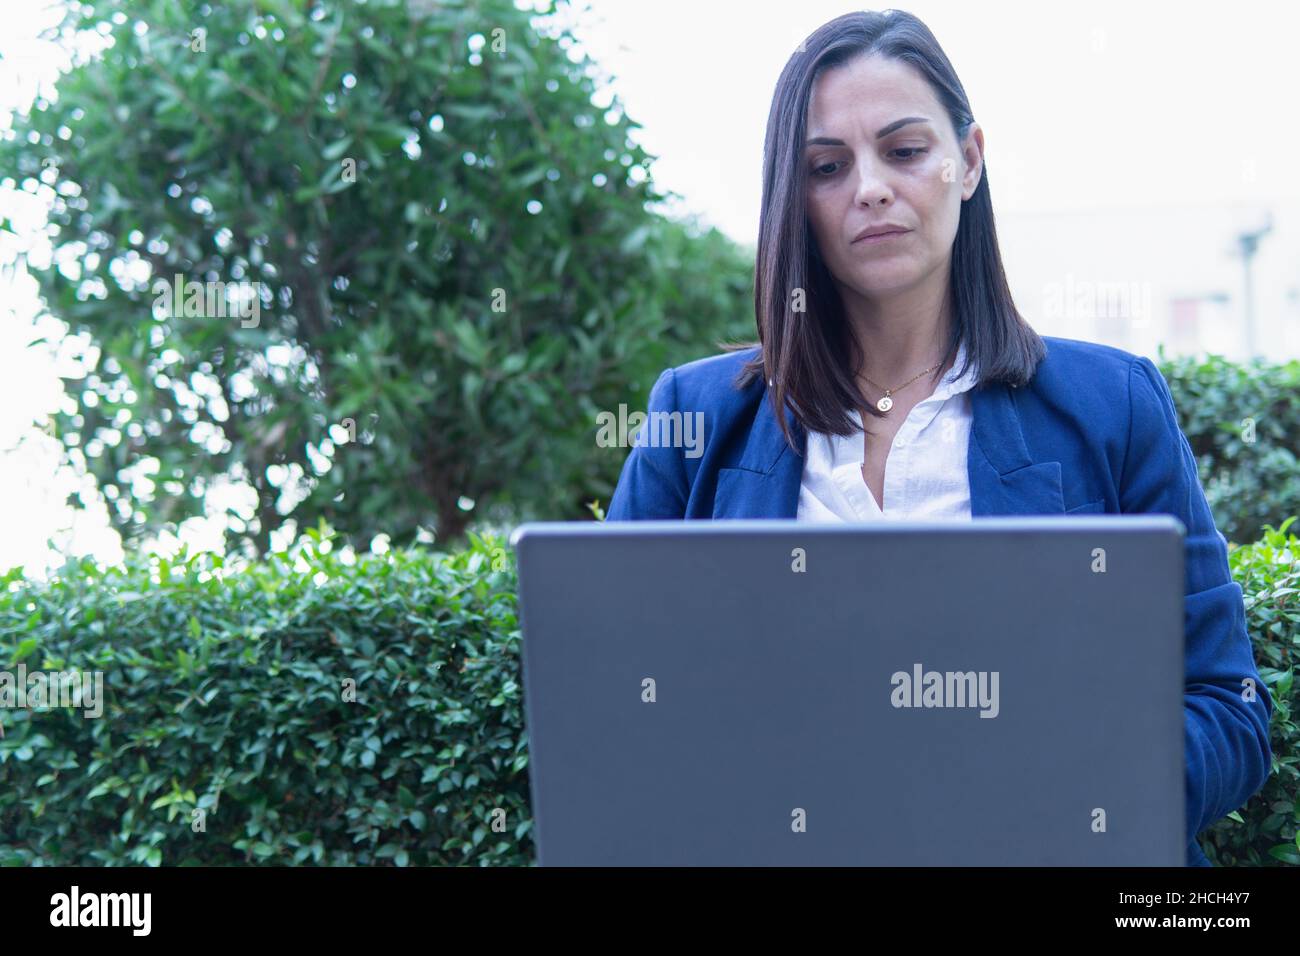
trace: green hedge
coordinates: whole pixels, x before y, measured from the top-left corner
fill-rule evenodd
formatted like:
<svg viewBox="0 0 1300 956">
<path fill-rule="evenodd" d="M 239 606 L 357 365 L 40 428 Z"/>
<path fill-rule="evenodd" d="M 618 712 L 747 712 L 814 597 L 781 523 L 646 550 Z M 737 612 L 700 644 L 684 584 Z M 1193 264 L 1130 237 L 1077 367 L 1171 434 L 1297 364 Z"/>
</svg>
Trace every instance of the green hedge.
<svg viewBox="0 0 1300 956">
<path fill-rule="evenodd" d="M 1167 359 L 1161 349 L 1159 367 L 1171 387 L 1182 428 L 1196 457 L 1201 479 L 1219 530 L 1231 541 L 1245 544 L 1262 538 L 1265 525 L 1300 513 L 1300 398 L 1300 361 L 1274 365 L 1259 359 L 1240 365 L 1220 357 Z"/>
<path fill-rule="evenodd" d="M 1300 540 L 1288 530 L 1296 517 L 1284 521 L 1278 530 L 1266 526 L 1263 539 L 1249 546 L 1229 549 L 1229 561 L 1233 576 L 1245 593 L 1248 627 L 1260 673 L 1272 696 L 1275 708 L 1270 727 L 1270 741 L 1273 753 L 1273 772 L 1262 789 L 1246 805 L 1205 830 L 1201 843 L 1211 861 L 1219 865 L 1300 865 L 1300 733 L 1297 729 L 1297 689 L 1294 682 L 1300 655 Z"/>
<path fill-rule="evenodd" d="M 103 671 L 106 703 L 102 717 L 90 720 L 78 709 L 0 712 L 0 862 L 11 864 L 121 865 L 330 864 L 529 864 L 533 858 L 522 715 L 513 561 L 504 542 L 478 538 L 462 553 L 445 556 L 416 551 L 361 556 L 351 565 L 315 531 L 305 545 L 230 575 L 207 555 L 176 563 L 133 559 L 124 571 L 77 563 L 47 585 L 25 584 L 13 573 L 0 580 L 0 666 Z M 206 811 L 206 832 L 194 832 L 194 809 Z M 356 702 L 343 700 L 346 679 L 355 680 Z M 504 809 L 505 832 L 493 829 L 494 809 Z"/>
<path fill-rule="evenodd" d="M 347 560 L 315 531 L 295 550 L 233 572 L 208 555 L 177 562 L 131 558 L 124 570 L 74 563 L 48 584 L 25 582 L 14 572 L 0 579 L 0 666 L 104 671 L 106 704 L 102 718 L 88 719 L 78 710 L 0 711 L 0 862 L 11 864 L 267 864 L 528 865 L 533 863 L 513 554 L 499 537 L 473 537 L 466 551 L 448 555 L 413 549 Z M 1300 631 L 1300 539 L 1286 533 L 1292 518 L 1253 546 L 1231 550 L 1231 569 L 1245 592 L 1256 658 L 1275 703 L 1272 736 L 1275 773 L 1248 805 L 1209 829 L 1201 843 L 1219 865 L 1300 865 L 1296 842 L 1300 803 L 1294 676 Z M 357 701 L 343 701 L 343 680 L 356 680 Z M 206 832 L 193 831 L 194 810 L 206 811 Z M 495 809 L 504 810 L 504 833 L 491 827 Z"/>
</svg>

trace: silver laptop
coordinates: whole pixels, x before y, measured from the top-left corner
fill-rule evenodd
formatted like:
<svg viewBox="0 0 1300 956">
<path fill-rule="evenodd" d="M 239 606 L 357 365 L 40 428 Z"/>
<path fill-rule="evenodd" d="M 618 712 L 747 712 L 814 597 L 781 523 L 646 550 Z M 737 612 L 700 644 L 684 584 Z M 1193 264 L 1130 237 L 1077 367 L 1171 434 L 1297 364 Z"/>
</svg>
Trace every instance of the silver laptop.
<svg viewBox="0 0 1300 956">
<path fill-rule="evenodd" d="M 1183 866 L 1186 857 L 1183 734 L 1184 526 L 1172 515 L 986 518 L 966 522 L 890 521 L 867 524 L 815 524 L 790 520 L 531 523 L 516 529 L 534 834 L 540 865 L 647 866 Z"/>
</svg>

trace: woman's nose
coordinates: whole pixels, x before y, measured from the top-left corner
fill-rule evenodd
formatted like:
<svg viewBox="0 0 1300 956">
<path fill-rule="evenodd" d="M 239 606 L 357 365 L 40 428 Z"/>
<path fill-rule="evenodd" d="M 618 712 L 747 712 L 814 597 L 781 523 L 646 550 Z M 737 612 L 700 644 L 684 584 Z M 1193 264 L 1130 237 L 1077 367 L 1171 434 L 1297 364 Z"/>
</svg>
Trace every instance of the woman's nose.
<svg viewBox="0 0 1300 956">
<path fill-rule="evenodd" d="M 858 159 L 855 164 L 856 176 L 855 202 L 862 205 L 876 205 L 892 197 L 892 192 L 885 180 L 874 158 Z"/>
</svg>

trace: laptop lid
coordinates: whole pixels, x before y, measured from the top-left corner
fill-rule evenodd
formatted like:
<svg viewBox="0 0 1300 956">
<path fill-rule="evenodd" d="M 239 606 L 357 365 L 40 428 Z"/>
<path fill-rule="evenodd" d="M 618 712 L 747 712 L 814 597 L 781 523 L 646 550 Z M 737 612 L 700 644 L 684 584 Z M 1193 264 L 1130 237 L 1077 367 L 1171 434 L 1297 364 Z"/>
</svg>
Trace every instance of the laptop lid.
<svg viewBox="0 0 1300 956">
<path fill-rule="evenodd" d="M 518 554 L 534 836 L 540 865 L 1109 865 L 1181 866 L 1185 860 L 1183 731 L 1184 547 L 1182 523 L 1170 515 L 989 517 L 970 522 L 894 521 L 865 524 L 815 524 L 790 520 L 525 524 L 511 537 Z"/>
</svg>

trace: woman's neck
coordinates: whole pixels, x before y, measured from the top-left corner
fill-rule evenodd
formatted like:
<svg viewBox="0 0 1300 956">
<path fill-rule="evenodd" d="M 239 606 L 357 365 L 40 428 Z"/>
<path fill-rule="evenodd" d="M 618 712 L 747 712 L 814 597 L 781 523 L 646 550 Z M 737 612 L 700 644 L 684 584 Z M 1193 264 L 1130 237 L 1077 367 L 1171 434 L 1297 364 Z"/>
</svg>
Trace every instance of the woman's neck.
<svg viewBox="0 0 1300 956">
<path fill-rule="evenodd" d="M 951 323 L 949 310 L 943 307 L 943 301 L 930 295 L 909 294 L 886 300 L 859 300 L 845 302 L 846 318 L 863 356 L 863 364 L 858 373 L 885 388 L 895 388 L 928 369 L 930 374 L 921 377 L 932 383 L 943 373 L 942 365 L 950 343 Z"/>
</svg>

